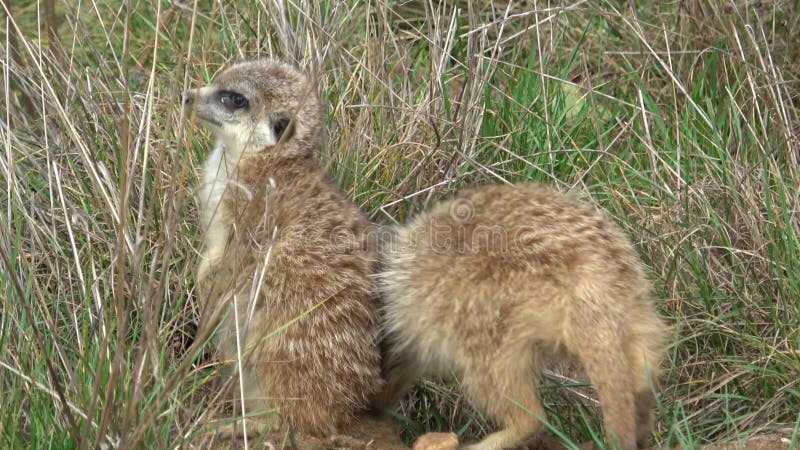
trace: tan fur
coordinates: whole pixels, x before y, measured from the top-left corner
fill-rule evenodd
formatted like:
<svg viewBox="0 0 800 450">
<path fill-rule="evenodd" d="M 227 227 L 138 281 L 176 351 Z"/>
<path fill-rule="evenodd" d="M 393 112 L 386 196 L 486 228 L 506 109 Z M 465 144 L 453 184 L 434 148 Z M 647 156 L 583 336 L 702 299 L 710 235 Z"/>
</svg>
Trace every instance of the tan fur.
<svg viewBox="0 0 800 450">
<path fill-rule="evenodd" d="M 614 223 L 594 207 L 553 190 L 534 185 L 510 186 L 495 185 L 464 190 L 397 228 L 393 238 L 382 244 L 383 271 L 381 277 L 386 332 L 389 350 L 387 389 L 383 394 L 382 405 L 391 406 L 422 375 L 459 375 L 464 391 L 474 404 L 501 428 L 469 449 L 496 449 L 518 447 L 542 427 L 537 418 L 546 418 L 537 391 L 536 376 L 544 361 L 570 356 L 580 361 L 599 394 L 606 432 L 612 444 L 631 450 L 649 440 L 654 399 L 652 392 L 666 344 L 667 329 L 656 311 L 646 274 L 631 244 Z"/>
<path fill-rule="evenodd" d="M 311 82 L 296 69 L 273 61 L 261 60 L 238 64 L 217 76 L 212 85 L 184 93 L 184 104 L 213 130 L 219 142 L 203 170 L 198 194 L 205 244 L 197 272 L 197 292 L 203 311 L 202 326 L 206 332 L 218 325 L 214 339 L 218 358 L 240 367 L 247 415 L 278 408 L 280 425 L 291 425 L 295 432 L 326 435 L 349 422 L 381 385 L 377 339 L 376 287 L 371 275 L 375 271 L 376 251 L 367 241 L 368 223 L 362 213 L 342 196 L 313 156 L 320 142 L 325 114 Z M 232 92 L 247 99 L 247 108 L 233 107 Z"/>
</svg>

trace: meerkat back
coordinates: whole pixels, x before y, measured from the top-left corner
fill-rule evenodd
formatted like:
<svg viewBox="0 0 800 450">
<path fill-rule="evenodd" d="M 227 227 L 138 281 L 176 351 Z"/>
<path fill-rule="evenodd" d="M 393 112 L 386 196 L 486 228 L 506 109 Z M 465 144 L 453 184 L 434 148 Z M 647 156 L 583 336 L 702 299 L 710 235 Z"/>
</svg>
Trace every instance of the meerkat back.
<svg viewBox="0 0 800 450">
<path fill-rule="evenodd" d="M 312 83 L 296 69 L 273 61 L 263 60 L 239 63 L 216 77 L 212 85 L 184 93 L 184 106 L 213 130 L 218 142 L 204 167 L 198 192 L 204 246 L 196 276 L 198 297 L 203 311 L 201 333 L 209 333 L 216 328 L 214 341 L 218 357 L 240 368 L 238 397 L 243 398 L 242 414 L 269 416 L 269 411 L 278 410 L 278 419 L 271 424 L 277 428 L 288 424 L 295 432 L 321 435 L 335 432 L 358 412 L 381 385 L 377 336 L 375 269 L 376 253 L 367 240 L 368 222 L 361 212 L 341 195 L 313 156 L 321 141 L 325 114 Z"/>
<path fill-rule="evenodd" d="M 636 253 L 622 232 L 600 211 L 569 196 L 535 185 L 485 186 L 462 191 L 396 229 L 394 238 L 382 245 L 381 283 L 385 332 L 389 350 L 387 387 L 381 399 L 384 406 L 392 406 L 419 376 L 458 374 L 466 396 L 501 428 L 470 449 L 500 449 L 521 446 L 540 429 L 545 413 L 537 392 L 536 375 L 543 361 L 567 357 L 579 360 L 599 394 L 608 441 L 628 450 L 648 442 L 654 403 L 653 389 L 663 354 L 667 330 L 655 308 L 648 280 Z"/>
</svg>

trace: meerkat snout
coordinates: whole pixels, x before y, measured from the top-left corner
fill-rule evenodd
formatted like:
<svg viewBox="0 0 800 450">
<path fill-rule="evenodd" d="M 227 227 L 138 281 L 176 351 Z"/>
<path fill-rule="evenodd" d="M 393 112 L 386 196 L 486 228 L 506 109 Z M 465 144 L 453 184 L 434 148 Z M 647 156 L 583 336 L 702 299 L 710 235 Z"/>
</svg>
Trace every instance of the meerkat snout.
<svg viewBox="0 0 800 450">
<path fill-rule="evenodd" d="M 192 90 L 188 90 L 183 92 L 182 93 L 181 97 L 182 101 L 182 104 L 184 108 L 190 107 L 193 105 L 194 99 L 194 91 Z"/>
</svg>

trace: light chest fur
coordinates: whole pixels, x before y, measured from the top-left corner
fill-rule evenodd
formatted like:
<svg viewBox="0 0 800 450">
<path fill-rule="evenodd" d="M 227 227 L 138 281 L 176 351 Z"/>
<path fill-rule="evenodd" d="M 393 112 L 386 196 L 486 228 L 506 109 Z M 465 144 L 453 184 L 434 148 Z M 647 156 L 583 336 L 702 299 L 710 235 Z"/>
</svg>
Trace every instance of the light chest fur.
<svg viewBox="0 0 800 450">
<path fill-rule="evenodd" d="M 237 180 L 239 167 L 243 157 L 252 152 L 243 145 L 229 140 L 218 139 L 215 144 L 203 167 L 197 191 L 197 202 L 200 213 L 201 229 L 204 233 L 204 249 L 201 255 L 201 260 L 197 273 L 198 279 L 202 279 L 208 271 L 209 266 L 219 260 L 224 254 L 233 220 L 223 200 L 228 189 L 238 189 L 244 191 L 247 197 L 252 197 L 252 193 Z M 273 135 L 263 141 L 267 146 L 276 145 L 277 140 Z"/>
<path fill-rule="evenodd" d="M 226 243 L 230 224 L 229 215 L 222 200 L 225 190 L 229 183 L 229 166 L 233 167 L 226 157 L 224 143 L 217 141 L 202 170 L 196 199 L 200 213 L 201 228 L 204 234 L 204 248 L 201 258 L 201 262 L 198 268 L 198 279 L 202 279 L 212 262 L 222 256 Z"/>
</svg>

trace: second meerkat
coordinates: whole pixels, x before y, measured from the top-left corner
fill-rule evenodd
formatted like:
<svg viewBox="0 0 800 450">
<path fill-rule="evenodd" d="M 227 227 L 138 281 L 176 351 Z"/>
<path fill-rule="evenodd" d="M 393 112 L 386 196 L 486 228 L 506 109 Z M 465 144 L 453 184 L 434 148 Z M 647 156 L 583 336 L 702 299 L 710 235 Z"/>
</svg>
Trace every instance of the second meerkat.
<svg viewBox="0 0 800 450">
<path fill-rule="evenodd" d="M 376 286 L 371 276 L 375 270 L 376 252 L 367 239 L 368 220 L 332 184 L 314 156 L 323 136 L 324 110 L 311 81 L 293 67 L 270 60 L 256 60 L 237 64 L 217 76 L 211 85 L 184 93 L 184 106 L 212 129 L 218 140 L 203 169 L 197 196 L 205 242 L 196 277 L 203 315 L 201 327 L 219 326 L 214 339 L 219 357 L 239 365 L 246 414 L 278 409 L 279 424 L 290 425 L 297 432 L 321 435 L 335 432 L 358 412 L 381 386 L 379 354 L 376 345 L 378 321 L 375 304 Z"/>
<path fill-rule="evenodd" d="M 634 248 L 618 227 L 595 207 L 562 193 L 536 185 L 507 186 L 501 185 L 465 189 L 396 228 L 394 237 L 381 244 L 383 270 L 380 277 L 387 347 L 387 387 L 378 403 L 390 408 L 420 376 L 458 374 L 466 396 L 501 428 L 468 449 L 505 449 L 522 445 L 539 430 L 546 414 L 538 395 L 535 374 L 547 360 L 571 357 L 580 361 L 599 395 L 608 443 L 629 450 L 649 442 L 654 404 L 653 387 L 666 346 L 668 329 L 656 311 L 651 286 Z"/>
</svg>

